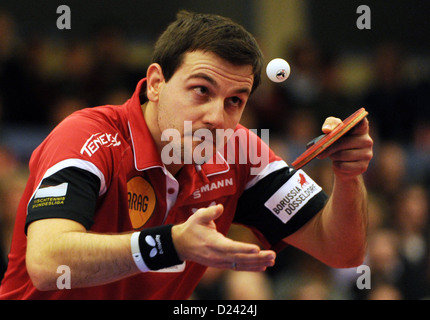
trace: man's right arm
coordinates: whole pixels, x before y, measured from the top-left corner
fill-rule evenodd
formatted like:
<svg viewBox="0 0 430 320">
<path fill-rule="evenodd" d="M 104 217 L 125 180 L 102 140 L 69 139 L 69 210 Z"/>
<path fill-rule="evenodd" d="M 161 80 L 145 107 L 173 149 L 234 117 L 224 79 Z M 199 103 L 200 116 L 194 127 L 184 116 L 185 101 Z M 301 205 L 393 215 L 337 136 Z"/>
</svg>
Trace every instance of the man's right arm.
<svg viewBox="0 0 430 320">
<path fill-rule="evenodd" d="M 69 267 L 72 275 L 71 288 L 87 287 L 105 284 L 139 273 L 139 271 L 133 259 L 131 252 L 130 240 L 132 233 L 112 235 L 96 234 L 87 231 L 84 226 L 75 221 L 66 219 L 42 219 L 31 223 L 28 228 L 27 235 L 27 244 L 26 263 L 28 272 L 35 287 L 39 290 L 56 290 L 57 270 L 60 265 L 65 265 Z"/>
<path fill-rule="evenodd" d="M 57 268 L 61 265 L 67 265 L 71 271 L 71 288 L 96 286 L 116 281 L 136 274 L 140 272 L 132 256 L 131 243 L 132 233 L 116 234 L 98 234 L 87 231 L 84 226 L 75 221 L 66 219 L 43 219 L 32 222 L 28 227 L 27 236 L 28 240 L 26 257 L 27 269 L 33 283 L 38 290 L 56 290 Z M 213 207 L 200 209 L 182 224 L 173 226 L 171 230 L 172 240 L 178 256 L 181 260 L 194 261 L 207 266 L 232 269 L 234 264 L 236 270 L 257 271 L 263 271 L 269 266 L 273 266 L 276 255 L 272 250 L 262 250 L 256 245 L 234 241 L 225 237 L 220 233 L 216 231 L 214 220 L 224 212 L 221 204 Z"/>
</svg>

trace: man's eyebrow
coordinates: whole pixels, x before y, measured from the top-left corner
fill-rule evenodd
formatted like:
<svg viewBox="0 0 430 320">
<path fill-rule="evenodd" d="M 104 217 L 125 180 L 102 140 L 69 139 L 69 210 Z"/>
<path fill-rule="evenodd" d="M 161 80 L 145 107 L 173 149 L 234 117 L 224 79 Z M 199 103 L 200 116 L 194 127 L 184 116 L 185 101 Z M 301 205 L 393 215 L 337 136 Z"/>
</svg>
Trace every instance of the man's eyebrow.
<svg viewBox="0 0 430 320">
<path fill-rule="evenodd" d="M 189 76 L 188 79 L 203 79 L 210 83 L 212 85 L 217 88 L 219 88 L 219 84 L 217 83 L 215 79 L 204 73 L 197 73 Z M 244 87 L 234 91 L 238 94 L 244 93 L 250 95 L 251 91 L 252 90 L 246 87 Z"/>
<path fill-rule="evenodd" d="M 203 79 L 210 83 L 212 85 L 218 88 L 219 88 L 219 84 L 213 78 L 208 75 L 204 73 L 197 73 L 189 76 L 188 79 Z"/>
</svg>

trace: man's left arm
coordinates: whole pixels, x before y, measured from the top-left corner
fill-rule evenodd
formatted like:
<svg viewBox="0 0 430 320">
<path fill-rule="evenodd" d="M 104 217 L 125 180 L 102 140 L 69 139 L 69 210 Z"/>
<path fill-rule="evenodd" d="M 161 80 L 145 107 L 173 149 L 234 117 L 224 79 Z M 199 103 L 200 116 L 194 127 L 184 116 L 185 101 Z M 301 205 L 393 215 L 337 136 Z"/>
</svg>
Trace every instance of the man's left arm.
<svg viewBox="0 0 430 320">
<path fill-rule="evenodd" d="M 373 154 L 373 141 L 369 134 L 369 125 L 368 120 L 364 119 L 347 135 L 334 144 L 318 157 L 321 159 L 329 157 L 332 161 L 334 174 L 334 186 L 330 197 L 324 208 L 309 222 L 296 232 L 284 239 L 284 241 L 308 253 L 328 265 L 335 267 L 352 267 L 362 264 L 366 250 L 367 208 L 367 193 L 362 176 L 367 169 Z M 328 133 L 340 123 L 340 119 L 329 117 L 323 125 L 323 132 Z"/>
</svg>

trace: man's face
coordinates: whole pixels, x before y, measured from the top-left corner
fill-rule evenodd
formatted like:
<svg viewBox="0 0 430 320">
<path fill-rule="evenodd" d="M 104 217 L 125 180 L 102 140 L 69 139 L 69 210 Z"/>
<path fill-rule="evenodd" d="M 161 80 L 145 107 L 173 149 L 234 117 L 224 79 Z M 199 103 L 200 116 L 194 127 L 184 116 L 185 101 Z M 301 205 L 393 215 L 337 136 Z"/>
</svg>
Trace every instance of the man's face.
<svg viewBox="0 0 430 320">
<path fill-rule="evenodd" d="M 163 82 L 160 88 L 157 119 L 159 129 L 162 134 L 165 129 L 176 129 L 180 134 L 182 139 L 180 149 L 184 152 L 184 145 L 188 146 L 192 145 L 192 150 L 203 143 L 196 138 L 203 130 L 195 131 L 201 129 L 210 130 L 212 138 L 210 140 L 206 134 L 205 144 L 210 144 L 212 150 L 210 154 L 205 153 L 205 159 L 210 158 L 217 148 L 222 147 L 226 141 L 216 141 L 216 129 L 235 129 L 240 119 L 252 88 L 254 77 L 251 65 L 239 66 L 233 65 L 212 53 L 208 53 L 200 51 L 194 51 L 186 54 L 182 64 L 168 82 Z M 184 130 L 184 124 L 187 120 L 192 122 L 192 130 Z"/>
</svg>

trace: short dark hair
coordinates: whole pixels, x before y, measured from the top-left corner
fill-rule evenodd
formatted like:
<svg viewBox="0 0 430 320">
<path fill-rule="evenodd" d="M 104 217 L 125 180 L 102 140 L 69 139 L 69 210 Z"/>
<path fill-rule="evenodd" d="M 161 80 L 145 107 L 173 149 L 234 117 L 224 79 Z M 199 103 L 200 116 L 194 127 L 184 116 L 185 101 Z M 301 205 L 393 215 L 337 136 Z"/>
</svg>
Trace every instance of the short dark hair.
<svg viewBox="0 0 430 320">
<path fill-rule="evenodd" d="M 195 13 L 180 10 L 175 21 L 171 23 L 158 39 L 155 45 L 152 62 L 157 63 L 162 67 L 164 78 L 168 81 L 183 62 L 185 53 L 200 50 L 213 53 L 235 65 L 251 65 L 253 69 L 254 79 L 252 90 L 253 91 L 258 87 L 261 81 L 261 73 L 263 61 L 263 56 L 255 38 L 244 28 L 230 19 L 219 15 Z"/>
</svg>

